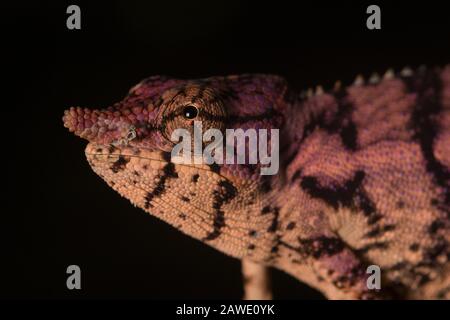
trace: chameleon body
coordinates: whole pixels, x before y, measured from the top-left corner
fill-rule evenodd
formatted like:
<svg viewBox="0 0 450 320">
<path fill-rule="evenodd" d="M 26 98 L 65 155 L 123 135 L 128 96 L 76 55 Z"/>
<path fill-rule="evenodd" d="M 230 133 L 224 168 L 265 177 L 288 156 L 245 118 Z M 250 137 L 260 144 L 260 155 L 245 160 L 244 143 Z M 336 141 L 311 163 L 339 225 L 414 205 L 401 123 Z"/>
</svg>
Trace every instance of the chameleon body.
<svg viewBox="0 0 450 320">
<path fill-rule="evenodd" d="M 77 135 L 89 141 L 85 153 L 90 166 L 111 187 L 134 204 L 185 233 L 231 256 L 278 268 L 324 293 L 326 297 L 333 299 L 395 298 L 417 299 L 448 298 L 450 293 L 449 239 L 450 183 L 450 65 L 443 68 L 406 70 L 396 73 L 389 71 L 380 79 L 375 75 L 367 82 L 358 77 L 354 84 L 344 87 L 336 86 L 333 90 L 302 93 L 294 92 L 283 78 L 274 75 L 252 74 L 218 77 L 196 80 L 183 80 L 160 76 L 147 78 L 131 89 L 123 100 L 107 108 L 96 110 L 74 107 L 64 112 L 64 125 Z M 170 140 L 171 132 L 177 128 L 192 129 L 194 119 L 183 111 L 187 106 L 196 107 L 195 121 L 202 121 L 203 128 L 280 129 L 280 169 L 277 175 L 259 175 L 259 165 L 231 164 L 175 164 L 169 160 L 174 143 Z M 381 290 L 370 290 L 367 286 L 367 267 L 374 264 L 381 267 Z"/>
</svg>

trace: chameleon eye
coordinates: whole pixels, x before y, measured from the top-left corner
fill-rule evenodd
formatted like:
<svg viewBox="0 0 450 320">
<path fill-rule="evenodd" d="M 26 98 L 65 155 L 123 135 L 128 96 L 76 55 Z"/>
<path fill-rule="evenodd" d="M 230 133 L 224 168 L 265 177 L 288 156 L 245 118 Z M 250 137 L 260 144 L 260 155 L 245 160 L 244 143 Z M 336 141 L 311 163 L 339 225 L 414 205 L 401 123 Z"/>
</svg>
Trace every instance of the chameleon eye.
<svg viewBox="0 0 450 320">
<path fill-rule="evenodd" d="M 209 129 L 225 130 L 225 122 L 227 115 L 223 100 L 219 94 L 214 88 L 202 86 L 195 84 L 191 84 L 183 87 L 178 87 L 170 90 L 165 93 L 163 104 L 161 104 L 160 111 L 158 115 L 158 123 L 162 130 L 163 135 L 172 143 L 172 133 L 177 129 L 185 129 L 193 136 L 194 121 L 201 121 L 203 130 L 206 131 Z"/>
<path fill-rule="evenodd" d="M 199 112 L 197 108 L 198 107 L 196 107 L 192 105 L 188 105 L 184 107 L 183 112 L 183 116 L 187 119 L 191 120 L 196 118 Z"/>
</svg>

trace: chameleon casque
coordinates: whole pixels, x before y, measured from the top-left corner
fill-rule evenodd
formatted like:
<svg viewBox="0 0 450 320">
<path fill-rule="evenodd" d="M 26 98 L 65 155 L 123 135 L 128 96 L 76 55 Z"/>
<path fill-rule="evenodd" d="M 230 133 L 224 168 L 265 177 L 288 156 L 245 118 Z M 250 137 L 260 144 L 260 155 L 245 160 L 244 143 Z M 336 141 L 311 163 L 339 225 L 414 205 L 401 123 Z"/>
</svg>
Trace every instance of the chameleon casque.
<svg viewBox="0 0 450 320">
<path fill-rule="evenodd" d="M 351 85 L 343 87 L 338 84 L 327 92 L 322 89 L 300 93 L 293 91 L 282 77 L 273 75 L 251 74 L 214 77 L 196 80 L 183 80 L 160 76 L 147 78 L 131 89 L 123 100 L 107 108 L 97 110 L 75 107 L 65 111 L 63 119 L 65 126 L 77 135 L 89 141 L 85 151 L 90 166 L 111 187 L 134 204 L 185 233 L 233 257 L 281 269 L 333 299 L 361 299 L 372 298 L 421 299 L 450 298 L 449 240 L 450 234 L 450 64 L 443 68 L 405 69 L 399 72 L 387 71 L 383 77 L 373 76 L 367 82 L 360 77 Z M 174 128 L 192 129 L 194 120 L 202 122 L 203 128 L 257 128 L 280 128 L 280 169 L 277 175 L 259 175 L 259 165 L 231 164 L 174 164 L 169 157 L 174 143 L 169 139 Z M 382 286 L 380 290 L 368 290 L 366 267 L 373 264 L 381 266 Z"/>
</svg>

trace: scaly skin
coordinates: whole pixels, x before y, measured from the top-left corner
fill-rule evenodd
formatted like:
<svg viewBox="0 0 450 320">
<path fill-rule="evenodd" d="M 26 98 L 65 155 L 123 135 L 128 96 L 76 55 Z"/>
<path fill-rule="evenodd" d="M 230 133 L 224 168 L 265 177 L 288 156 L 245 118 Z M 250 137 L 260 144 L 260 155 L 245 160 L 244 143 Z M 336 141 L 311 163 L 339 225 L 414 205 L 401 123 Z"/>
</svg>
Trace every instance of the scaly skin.
<svg viewBox="0 0 450 320">
<path fill-rule="evenodd" d="M 244 75 L 192 80 L 151 77 L 136 85 L 123 100 L 106 109 L 98 110 L 71 108 L 64 113 L 64 125 L 77 135 L 88 140 L 86 155 L 92 169 L 114 189 L 134 204 L 185 233 L 233 257 L 247 259 L 284 270 L 298 279 L 316 288 L 332 299 L 387 298 L 448 298 L 450 288 L 449 264 L 450 160 L 450 65 L 442 69 L 407 71 L 394 75 L 390 70 L 381 81 L 375 77 L 368 83 L 357 81 L 351 86 L 323 93 L 320 88 L 314 95 L 293 93 L 282 78 L 270 75 Z M 173 146 L 169 138 L 175 128 L 192 128 L 192 119 L 184 118 L 183 107 L 194 104 L 200 112 L 195 120 L 202 121 L 204 131 L 208 128 L 280 128 L 280 172 L 275 176 L 261 176 L 257 165 L 191 165 L 170 163 L 170 152 Z M 382 273 L 382 287 L 380 291 L 368 290 L 366 284 L 366 267 L 372 264 L 380 265 Z"/>
</svg>

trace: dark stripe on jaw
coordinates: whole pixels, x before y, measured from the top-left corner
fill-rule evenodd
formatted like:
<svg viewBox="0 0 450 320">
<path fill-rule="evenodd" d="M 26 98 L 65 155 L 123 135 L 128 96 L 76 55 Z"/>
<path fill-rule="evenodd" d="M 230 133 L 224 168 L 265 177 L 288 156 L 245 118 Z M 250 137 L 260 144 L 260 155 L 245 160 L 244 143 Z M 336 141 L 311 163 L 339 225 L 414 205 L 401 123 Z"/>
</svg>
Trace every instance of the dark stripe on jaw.
<svg viewBox="0 0 450 320">
<path fill-rule="evenodd" d="M 440 163 L 435 157 L 433 147 L 435 138 L 438 133 L 439 129 L 435 120 L 442 111 L 442 103 L 440 99 L 440 95 L 442 91 L 442 84 L 439 75 L 435 70 L 431 70 L 424 73 L 418 73 L 410 77 L 406 77 L 402 79 L 408 91 L 418 95 L 417 100 L 411 115 L 410 125 L 414 132 L 414 138 L 419 144 L 424 158 L 426 162 L 426 168 L 428 172 L 432 174 L 435 182 L 445 190 L 445 197 L 444 201 L 448 206 L 450 203 L 450 173 L 447 168 Z"/>
<path fill-rule="evenodd" d="M 167 162 L 163 169 L 163 173 L 159 178 L 158 182 L 157 182 L 155 187 L 150 193 L 149 191 L 145 197 L 145 199 L 144 208 L 147 209 L 153 205 L 151 203 L 154 198 L 162 195 L 166 190 L 166 184 L 169 179 L 174 178 L 178 178 L 178 174 L 176 173 L 174 164 L 171 162 Z M 171 153 L 163 153 L 163 158 L 167 158 L 167 154 L 170 158 L 170 154 Z"/>
<path fill-rule="evenodd" d="M 228 180 L 223 180 L 218 183 L 219 190 L 213 190 L 213 204 L 212 206 L 214 210 L 213 226 L 213 230 L 201 240 L 206 241 L 210 241 L 215 239 L 221 235 L 221 230 L 225 225 L 225 215 L 222 209 L 222 206 L 230 201 L 237 196 L 237 190 Z"/>
</svg>

